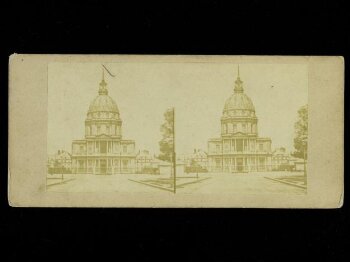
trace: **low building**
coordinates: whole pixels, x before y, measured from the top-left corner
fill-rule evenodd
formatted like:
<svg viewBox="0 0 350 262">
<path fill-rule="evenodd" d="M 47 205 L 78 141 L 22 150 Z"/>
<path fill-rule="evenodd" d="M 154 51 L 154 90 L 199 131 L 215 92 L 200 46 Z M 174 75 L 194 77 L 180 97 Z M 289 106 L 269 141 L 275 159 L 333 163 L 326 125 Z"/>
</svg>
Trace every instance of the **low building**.
<svg viewBox="0 0 350 262">
<path fill-rule="evenodd" d="M 184 158 L 185 168 L 186 172 L 190 173 L 197 172 L 207 172 L 208 170 L 208 156 L 206 152 L 200 149 L 194 149 L 193 153 L 188 155 L 185 155 Z"/>
<path fill-rule="evenodd" d="M 303 161 L 305 160 L 301 158 L 297 158 L 293 157 L 290 160 L 290 165 L 294 166 L 293 167 L 293 171 L 304 171 L 305 167 L 307 168 L 307 161 Z"/>
<path fill-rule="evenodd" d="M 57 153 L 54 154 L 49 156 L 48 161 L 48 173 L 71 173 L 71 164 L 72 162 L 71 155 L 69 152 L 62 150 L 58 150 Z"/>
<path fill-rule="evenodd" d="M 156 173 L 159 172 L 155 169 L 159 168 L 155 165 L 155 159 L 153 155 L 152 156 L 148 150 L 142 150 L 141 152 L 140 150 L 136 156 L 136 173 Z"/>
<path fill-rule="evenodd" d="M 294 166 L 292 162 L 291 164 L 291 158 L 290 154 L 287 153 L 285 148 L 284 147 L 280 147 L 280 148 L 275 149 L 272 154 L 272 170 L 275 171 L 292 171 Z"/>
<path fill-rule="evenodd" d="M 173 174 L 174 164 L 171 162 L 164 161 L 157 159 L 155 159 L 154 164 L 156 166 L 159 168 L 159 174 L 173 176 Z M 177 159 L 176 164 L 176 175 L 183 175 L 185 172 L 185 165 L 183 161 L 179 159 Z"/>
</svg>

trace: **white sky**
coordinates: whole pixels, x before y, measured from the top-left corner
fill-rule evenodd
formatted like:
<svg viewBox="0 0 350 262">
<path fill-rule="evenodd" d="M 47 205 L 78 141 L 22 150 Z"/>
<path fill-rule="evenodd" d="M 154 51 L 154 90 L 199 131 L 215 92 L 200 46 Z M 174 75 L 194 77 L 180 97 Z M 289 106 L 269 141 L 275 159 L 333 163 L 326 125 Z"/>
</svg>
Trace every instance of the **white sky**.
<svg viewBox="0 0 350 262">
<path fill-rule="evenodd" d="M 220 136 L 220 119 L 225 101 L 233 92 L 234 82 L 237 76 L 237 64 L 227 63 L 137 63 L 108 63 L 104 65 L 117 77 L 112 78 L 106 74 L 106 81 L 108 85 L 109 95 L 117 102 L 123 123 L 123 139 L 135 139 L 137 150 L 147 149 L 157 154 L 159 150 L 158 142 L 161 138 L 160 126 L 163 122 L 163 114 L 167 108 L 174 106 L 176 110 L 176 146 L 178 154 L 190 153 L 196 148 L 207 150 L 207 139 Z M 293 150 L 294 126 L 297 116 L 297 110 L 303 105 L 307 103 L 308 91 L 308 72 L 307 65 L 299 64 L 240 64 L 240 75 L 243 82 L 244 91 L 253 101 L 258 119 L 258 128 L 259 136 L 272 138 L 272 147 L 284 146 L 289 150 Z M 71 140 L 84 138 L 84 123 L 87 111 L 91 102 L 97 95 L 99 84 L 101 80 L 101 63 L 53 63 L 49 65 L 48 82 L 48 151 L 49 155 L 60 149 L 71 151 Z"/>
</svg>

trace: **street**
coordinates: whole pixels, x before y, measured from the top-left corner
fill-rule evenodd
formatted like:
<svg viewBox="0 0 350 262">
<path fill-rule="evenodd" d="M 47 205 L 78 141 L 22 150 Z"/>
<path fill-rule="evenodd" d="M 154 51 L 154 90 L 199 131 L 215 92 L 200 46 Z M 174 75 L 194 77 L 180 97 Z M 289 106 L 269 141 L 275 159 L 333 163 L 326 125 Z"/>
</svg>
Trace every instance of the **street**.
<svg viewBox="0 0 350 262">
<path fill-rule="evenodd" d="M 293 177 L 301 177 L 303 173 L 283 172 L 259 172 L 254 173 L 237 174 L 205 173 L 199 174 L 199 178 L 196 178 L 196 174 L 181 175 L 176 179 L 177 187 L 177 194 L 186 193 L 228 193 L 257 194 L 274 193 L 305 194 L 307 189 L 291 184 L 281 183 L 288 177 L 291 182 Z M 62 192 L 127 192 L 131 193 L 140 192 L 158 192 L 171 193 L 172 181 L 169 176 L 138 174 L 95 175 L 87 174 L 64 174 L 64 180 L 58 180 L 53 183 L 48 183 L 47 191 Z M 167 190 L 159 190 L 163 188 Z"/>
</svg>

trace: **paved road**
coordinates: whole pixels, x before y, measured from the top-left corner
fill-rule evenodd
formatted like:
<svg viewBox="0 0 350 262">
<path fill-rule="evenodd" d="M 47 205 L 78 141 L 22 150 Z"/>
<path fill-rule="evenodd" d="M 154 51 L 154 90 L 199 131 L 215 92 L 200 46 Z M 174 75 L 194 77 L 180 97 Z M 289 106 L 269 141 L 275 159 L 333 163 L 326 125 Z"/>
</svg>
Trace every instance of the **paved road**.
<svg viewBox="0 0 350 262">
<path fill-rule="evenodd" d="M 240 174 L 215 174 L 211 173 L 205 174 L 200 174 L 200 178 L 210 178 L 197 183 L 192 183 L 178 190 L 177 193 L 236 193 L 249 194 L 272 193 L 283 193 L 304 194 L 306 190 L 264 178 L 267 177 L 274 177 L 295 175 L 295 173 L 258 172 L 260 173 Z M 131 192 L 159 192 L 159 189 L 131 181 L 132 180 L 154 179 L 160 176 L 149 175 L 129 174 L 107 175 L 103 176 L 99 175 L 65 175 L 66 183 L 50 186 L 48 187 L 47 191 L 64 192 Z M 170 192 L 162 191 L 163 192 L 171 194 Z"/>
<path fill-rule="evenodd" d="M 186 190 L 189 192 L 208 193 L 218 193 L 222 192 L 227 193 L 258 194 L 263 193 L 282 193 L 305 194 L 307 190 L 289 185 L 284 184 L 279 182 L 267 179 L 264 177 L 280 177 L 281 174 L 262 172 L 264 173 L 248 174 L 222 174 L 212 175 L 211 179 L 204 181 L 202 185 L 194 185 Z M 282 176 L 287 176 L 284 173 Z"/>
</svg>

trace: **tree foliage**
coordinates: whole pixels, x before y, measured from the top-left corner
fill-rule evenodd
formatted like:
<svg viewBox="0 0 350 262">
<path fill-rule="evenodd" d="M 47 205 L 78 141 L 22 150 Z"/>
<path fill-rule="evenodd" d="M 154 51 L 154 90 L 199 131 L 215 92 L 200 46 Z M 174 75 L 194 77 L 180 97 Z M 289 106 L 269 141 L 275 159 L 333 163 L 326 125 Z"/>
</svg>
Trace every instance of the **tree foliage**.
<svg viewBox="0 0 350 262">
<path fill-rule="evenodd" d="M 298 119 L 294 126 L 295 127 L 295 131 L 294 144 L 295 151 L 293 154 L 293 156 L 301 158 L 307 158 L 308 133 L 308 105 L 305 105 L 298 110 Z"/>
<path fill-rule="evenodd" d="M 173 128 L 174 120 L 174 114 L 173 109 L 168 109 L 164 114 L 164 123 L 161 125 L 160 130 L 162 134 L 162 138 L 160 142 L 159 143 L 160 149 L 160 153 L 158 157 L 159 159 L 170 162 L 172 161 L 172 157 L 174 146 L 173 141 L 174 143 L 174 132 Z"/>
</svg>

